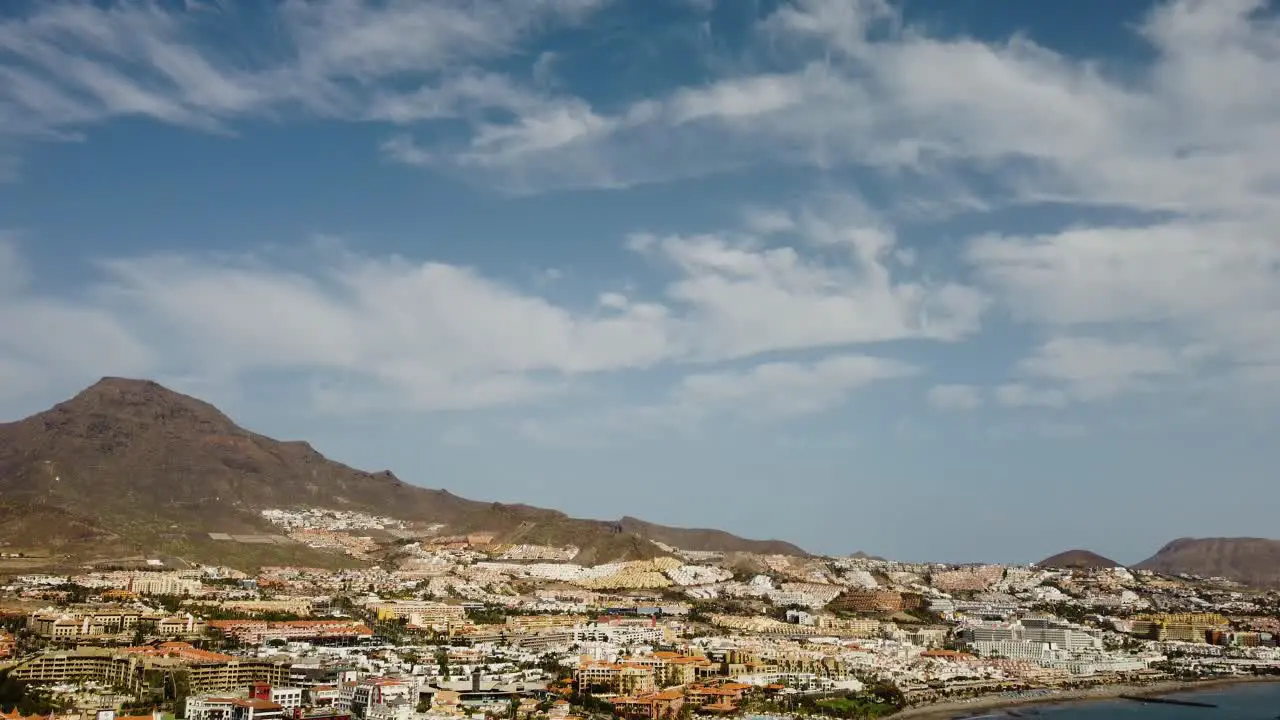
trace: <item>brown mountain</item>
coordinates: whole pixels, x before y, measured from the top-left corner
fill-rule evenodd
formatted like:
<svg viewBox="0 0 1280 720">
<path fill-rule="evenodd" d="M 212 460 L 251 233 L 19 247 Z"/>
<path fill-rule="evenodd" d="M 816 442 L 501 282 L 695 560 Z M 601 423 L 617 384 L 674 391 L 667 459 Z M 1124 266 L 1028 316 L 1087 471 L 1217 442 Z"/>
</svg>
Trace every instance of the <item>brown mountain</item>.
<svg viewBox="0 0 1280 720">
<path fill-rule="evenodd" d="M 1037 563 L 1036 566 L 1042 568 L 1069 569 L 1104 569 L 1122 567 L 1117 562 L 1088 550 L 1078 549 L 1073 549 L 1053 555 Z"/>
<path fill-rule="evenodd" d="M 1167 574 L 1190 574 L 1206 577 L 1223 577 L 1259 587 L 1280 587 L 1280 540 L 1257 538 L 1180 538 L 1165 545 L 1155 554 L 1135 567 Z"/>
<path fill-rule="evenodd" d="M 166 554 L 194 560 L 249 565 L 283 562 L 337 562 L 332 555 L 296 544 L 248 543 L 210 539 L 208 533 L 275 534 L 281 532 L 261 518 L 261 509 L 306 507 L 357 510 L 419 523 L 444 523 L 446 534 L 484 531 L 496 533 L 500 541 L 581 546 L 581 563 L 652 557 L 662 551 L 646 538 L 670 538 L 685 549 L 800 553 L 799 549 L 785 543 L 747 540 L 716 531 L 684 531 L 627 519 L 617 522 L 576 519 L 559 512 L 525 505 L 479 502 L 402 482 L 389 471 L 364 472 L 327 459 L 304 442 L 282 442 L 242 429 L 214 406 L 147 381 L 105 378 L 71 399 L 25 420 L 0 425 L 0 541 L 12 548 L 41 549 L 77 559 Z"/>
</svg>

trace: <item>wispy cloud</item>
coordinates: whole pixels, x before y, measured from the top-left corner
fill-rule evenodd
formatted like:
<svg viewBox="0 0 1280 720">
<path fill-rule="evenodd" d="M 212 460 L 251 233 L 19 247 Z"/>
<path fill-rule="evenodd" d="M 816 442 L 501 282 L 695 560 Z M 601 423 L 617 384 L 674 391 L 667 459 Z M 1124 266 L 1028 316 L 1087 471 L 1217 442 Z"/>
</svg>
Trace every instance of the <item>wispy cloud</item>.
<svg viewBox="0 0 1280 720">
<path fill-rule="evenodd" d="M 1057 408 L 1177 381 L 1216 366 L 1251 384 L 1280 374 L 1280 247 L 1274 240 L 1280 167 L 1280 26 L 1259 0 L 1175 1 L 1158 4 L 1133 31 L 1152 53 L 1144 64 L 1118 69 L 1016 37 L 996 41 L 941 35 L 907 24 L 892 4 L 878 0 L 793 0 L 755 19 L 732 56 L 716 57 L 714 76 L 691 85 L 600 97 L 554 80 L 568 58 L 538 44 L 548 30 L 586 23 L 609 8 L 603 0 L 290 1 L 269 7 L 246 36 L 246 9 L 214 4 L 184 11 L 148 2 L 32 4 L 30 14 L 0 22 L 0 148 L 90 134 L 95 124 L 130 115 L 207 132 L 236 133 L 245 118 L 308 116 L 385 126 L 381 152 L 391 160 L 489 181 L 487 186 L 532 193 L 568 188 L 615 188 L 766 166 L 858 170 L 875 178 L 888 202 L 880 214 L 856 200 L 745 209 L 738 227 L 633 235 L 631 245 L 659 278 L 648 295 L 606 285 L 597 308 L 570 308 L 460 266 L 349 254 L 294 268 L 255 258 L 131 257 L 104 262 L 90 298 L 47 298 L 16 282 L 25 272 L 0 272 L 6 317 L 5 364 L 11 378 L 48 366 L 65 375 L 78 371 L 36 332 L 48 321 L 92 325 L 108 366 L 150 373 L 181 362 L 230 373 L 291 366 L 328 374 L 327 398 L 381 391 L 420 408 L 469 407 L 537 400 L 576 376 L 681 363 L 715 364 L 775 352 L 815 351 L 846 355 L 850 346 L 906 340 L 958 342 L 974 337 L 994 302 L 1039 343 L 1008 359 L 1010 374 L 989 392 L 995 405 Z M 934 224 L 950 215 L 1050 203 L 1075 211 L 1072 227 L 979 235 L 928 267 L 898 241 L 896 223 Z M 977 406 L 984 394 L 940 379 L 927 398 L 937 407 Z M 177 359 L 153 340 L 179 336 L 192 351 Z M 442 308 L 441 289 L 467 299 Z M 449 313 L 468 307 L 465 324 Z M 195 337 L 192 318 L 209 331 Z"/>
<path fill-rule="evenodd" d="M 526 418 L 517 429 L 526 440 L 549 445 L 589 444 L 617 439 L 676 434 L 692 436 L 702 432 L 709 426 L 723 427 L 727 424 L 771 425 L 834 411 L 852 401 L 856 393 L 876 383 L 913 378 L 921 373 L 922 368 L 891 358 L 846 353 L 828 355 L 816 360 L 750 363 L 731 369 L 689 372 L 656 402 L 619 405 L 552 418 Z"/>
<path fill-rule="evenodd" d="M 731 411 L 741 417 L 774 418 L 817 413 L 841 405 L 850 393 L 859 388 L 883 380 L 907 377 L 918 373 L 918 368 L 899 361 L 860 355 L 834 355 L 812 363 L 783 362 L 759 364 L 745 371 L 692 374 L 684 378 L 677 389 L 672 402 L 672 411 L 696 414 Z"/>
<path fill-rule="evenodd" d="M 230 129 L 229 122 L 245 116 L 299 112 L 352 120 L 378 119 L 397 123 L 463 116 L 488 107 L 528 113 L 536 94 L 479 69 L 477 63 L 517 53 L 524 38 L 548 24 L 580 22 L 605 3 L 601 0 L 541 0 L 477 3 L 459 1 L 366 3 L 353 0 L 290 1 L 260 9 L 271 16 L 263 26 L 246 27 L 245 9 L 237 6 L 176 10 L 143 0 L 107 4 L 73 3 L 40 4 L 30 16 L 0 23 L 0 70 L 6 82 L 0 104 L 3 133 L 55 137 L 119 116 L 144 116 L 163 122 L 209 130 Z"/>
<path fill-rule="evenodd" d="M 102 260 L 86 298 L 53 302 L 22 282 L 21 259 L 13 243 L 0 244 L 4 269 L 0 311 L 28 316 L 6 333 L 7 351 L 39 368 L 97 323 L 94 357 L 69 352 L 65 359 L 88 380 L 100 373 L 154 374 L 173 368 L 212 378 L 237 378 L 258 372 L 290 371 L 309 378 L 313 399 L 321 407 L 365 408 L 466 409 L 532 402 L 568 390 L 574 378 L 670 365 L 705 366 L 770 353 L 844 348 L 894 340 L 955 341 L 976 330 L 984 302 L 979 294 L 959 284 L 923 284 L 893 259 L 893 240 L 866 233 L 856 220 L 795 210 L 806 219 L 789 238 L 755 236 L 741 230 L 686 237 L 632 236 L 626 243 L 650 262 L 657 292 L 643 295 L 622 284 L 601 287 L 595 305 L 578 309 L 543 298 L 538 287 L 517 286 L 453 264 L 357 254 L 328 238 L 306 253 L 241 255 L 163 254 Z M 813 365 L 767 362 L 748 372 L 692 369 L 673 394 L 668 410 L 730 402 L 757 403 L 779 413 L 836 404 L 857 384 L 904 374 L 891 360 L 866 360 L 844 353 Z"/>
</svg>

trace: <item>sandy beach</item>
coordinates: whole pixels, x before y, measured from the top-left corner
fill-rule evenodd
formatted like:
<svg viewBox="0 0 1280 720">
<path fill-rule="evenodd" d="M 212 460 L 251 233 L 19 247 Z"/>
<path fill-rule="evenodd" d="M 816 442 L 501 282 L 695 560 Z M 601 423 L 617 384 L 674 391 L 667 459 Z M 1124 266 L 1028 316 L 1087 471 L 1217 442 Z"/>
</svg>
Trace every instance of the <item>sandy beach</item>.
<svg viewBox="0 0 1280 720">
<path fill-rule="evenodd" d="M 1036 695 L 1000 695 L 982 696 L 965 701 L 943 702 L 909 708 L 890 716 L 895 719 L 930 720 L 949 720 L 979 715 L 985 711 L 1024 706 L 1041 706 L 1095 701 L 1111 699 L 1124 695 L 1158 696 L 1184 692 L 1192 692 L 1251 682 L 1280 682 L 1280 677 L 1250 677 L 1218 678 L 1200 681 L 1173 681 L 1128 685 L 1109 685 L 1053 692 Z"/>
</svg>

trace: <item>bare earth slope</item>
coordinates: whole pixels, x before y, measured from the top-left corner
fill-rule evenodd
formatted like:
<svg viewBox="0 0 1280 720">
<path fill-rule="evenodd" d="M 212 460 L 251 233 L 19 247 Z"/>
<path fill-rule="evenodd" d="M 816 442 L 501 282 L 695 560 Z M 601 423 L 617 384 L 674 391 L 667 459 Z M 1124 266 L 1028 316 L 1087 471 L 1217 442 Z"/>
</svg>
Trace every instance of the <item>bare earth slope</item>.
<svg viewBox="0 0 1280 720">
<path fill-rule="evenodd" d="M 1118 567 L 1122 566 L 1115 561 L 1088 550 L 1074 549 L 1056 554 L 1037 563 L 1036 567 L 1045 568 L 1078 569 L 1105 569 Z"/>
<path fill-rule="evenodd" d="M 1180 538 L 1165 545 L 1154 555 L 1135 567 L 1170 574 L 1186 573 L 1207 577 L 1224 577 L 1258 587 L 1280 587 L 1280 541 L 1261 538 Z"/>
<path fill-rule="evenodd" d="M 583 547 L 582 562 L 651 557 L 662 552 L 652 543 L 615 523 L 570 518 L 560 512 L 523 505 L 479 502 L 405 483 L 388 471 L 365 472 L 328 460 L 304 442 L 282 442 L 242 429 L 212 405 L 143 380 L 105 378 L 66 402 L 24 420 L 0 425 L 0 517 L 48 518 L 48 522 L 0 523 L 0 541 L 10 545 L 54 547 L 73 555 L 107 555 L 146 548 L 210 562 L 246 546 L 208 540 L 207 532 L 246 534 L 278 532 L 257 513 L 263 508 L 316 507 L 356 510 L 412 521 L 446 524 L 446 533 L 489 531 L 518 542 L 572 544 Z M 287 552 L 263 545 L 250 553 L 256 561 L 306 561 L 306 547 Z M 773 545 L 724 535 L 713 544 L 740 544 L 732 549 L 754 552 Z"/>
</svg>

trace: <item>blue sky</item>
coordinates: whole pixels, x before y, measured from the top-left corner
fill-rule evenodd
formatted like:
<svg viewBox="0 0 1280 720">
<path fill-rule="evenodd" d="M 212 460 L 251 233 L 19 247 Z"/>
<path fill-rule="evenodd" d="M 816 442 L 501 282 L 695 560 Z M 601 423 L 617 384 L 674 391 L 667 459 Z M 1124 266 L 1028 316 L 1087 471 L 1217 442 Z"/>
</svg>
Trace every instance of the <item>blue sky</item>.
<svg viewBox="0 0 1280 720">
<path fill-rule="evenodd" d="M 1077 2 L 816 0 L 518 0 L 5 3 L 0 35 L 0 416 L 18 419 L 108 374 L 151 378 L 215 402 L 248 427 L 281 438 L 306 438 L 333 458 L 474 498 L 530 502 L 593 518 L 624 516 L 789 539 L 818 552 L 866 551 L 907 559 L 1028 561 L 1073 546 L 1136 562 L 1178 535 L 1276 535 L 1277 409 L 1280 395 L 1280 35 L 1274 6 L 1259 0 Z"/>
</svg>

